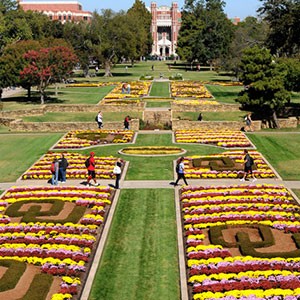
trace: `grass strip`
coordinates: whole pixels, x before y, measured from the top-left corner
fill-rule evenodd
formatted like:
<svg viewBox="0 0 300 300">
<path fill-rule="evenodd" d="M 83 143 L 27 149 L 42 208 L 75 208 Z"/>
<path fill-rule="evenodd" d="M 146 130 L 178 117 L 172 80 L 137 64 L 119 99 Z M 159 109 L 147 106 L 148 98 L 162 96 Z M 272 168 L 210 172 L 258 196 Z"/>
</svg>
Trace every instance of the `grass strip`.
<svg viewBox="0 0 300 300">
<path fill-rule="evenodd" d="M 261 133 L 257 134 L 247 135 L 256 146 L 259 152 L 261 152 L 272 165 L 284 180 L 300 180 L 300 176 L 299 172 L 300 166 L 300 152 L 299 154 L 300 134 L 298 133 Z"/>
<path fill-rule="evenodd" d="M 170 97 L 170 89 L 169 82 L 153 82 L 152 85 L 150 93 L 150 96 L 159 97 Z"/>
<path fill-rule="evenodd" d="M 144 300 L 142 299 L 153 300 L 180 299 L 178 260 L 175 216 L 174 193 L 172 190 L 160 189 L 138 189 L 134 190 L 122 190 L 101 262 L 93 283 L 90 300 L 102 299 L 111 300 Z"/>
</svg>

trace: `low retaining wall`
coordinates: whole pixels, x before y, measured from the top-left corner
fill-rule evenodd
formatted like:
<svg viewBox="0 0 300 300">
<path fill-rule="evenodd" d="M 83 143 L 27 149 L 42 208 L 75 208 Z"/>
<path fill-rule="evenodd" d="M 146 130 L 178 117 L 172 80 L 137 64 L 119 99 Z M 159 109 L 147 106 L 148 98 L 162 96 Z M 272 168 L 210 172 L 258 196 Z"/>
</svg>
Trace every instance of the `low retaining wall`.
<svg viewBox="0 0 300 300">
<path fill-rule="evenodd" d="M 234 111 L 238 111 L 240 107 L 240 105 L 236 104 L 230 104 L 210 105 L 206 104 L 200 105 L 191 105 L 177 104 L 173 102 L 171 104 L 171 110 L 174 112 L 179 112 L 177 111 L 184 112 L 182 111 L 189 112 L 201 112 L 208 111 L 219 112 Z"/>
<path fill-rule="evenodd" d="M 279 124 L 280 128 L 297 128 L 298 124 L 299 124 L 299 120 L 295 117 L 288 117 L 290 118 L 282 119 L 278 119 Z M 272 124 L 268 121 L 266 120 L 264 121 L 263 119 L 262 124 L 262 128 L 272 128 Z"/>
<path fill-rule="evenodd" d="M 241 130 L 241 128 L 245 126 L 245 122 L 235 121 L 195 121 L 183 120 L 173 119 L 172 122 L 172 130 L 191 130 L 195 129 L 204 130 L 219 130 L 224 129 L 237 130 Z M 252 127 L 254 131 L 262 130 L 261 129 L 261 121 L 253 121 L 252 123 Z"/>
<path fill-rule="evenodd" d="M 97 122 L 24 122 L 21 120 L 16 120 L 11 122 L 7 125 L 11 130 L 18 131 L 33 132 L 31 131 L 46 132 L 66 132 L 72 130 L 93 130 L 97 129 Z M 122 120 L 117 122 L 105 122 L 103 129 L 108 130 L 124 130 L 124 125 Z M 132 119 L 130 122 L 130 129 L 135 131 L 139 131 L 139 119 Z"/>
</svg>

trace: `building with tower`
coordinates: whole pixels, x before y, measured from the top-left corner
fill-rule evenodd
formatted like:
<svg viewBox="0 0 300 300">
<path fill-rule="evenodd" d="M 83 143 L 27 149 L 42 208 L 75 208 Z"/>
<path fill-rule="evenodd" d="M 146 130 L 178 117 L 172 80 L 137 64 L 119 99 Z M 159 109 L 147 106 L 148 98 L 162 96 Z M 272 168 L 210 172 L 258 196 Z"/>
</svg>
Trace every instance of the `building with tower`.
<svg viewBox="0 0 300 300">
<path fill-rule="evenodd" d="M 86 21 L 90 21 L 92 17 L 92 13 L 88 11 L 84 11 L 81 4 L 77 1 L 70 0 L 60 1 L 54 1 L 56 0 L 48 1 L 44 1 L 22 0 L 18 0 L 19 4 L 23 9 L 25 11 L 31 10 L 32 11 L 37 11 L 42 13 L 46 15 L 52 20 L 57 20 L 63 23 L 69 21 L 73 21 L 77 22 L 82 20 Z"/>
<path fill-rule="evenodd" d="M 178 8 L 178 4 L 175 2 L 172 3 L 171 7 L 165 5 L 158 7 L 156 3 L 152 1 L 151 6 L 151 14 L 152 16 L 151 31 L 153 42 L 151 55 L 157 56 L 163 59 L 170 56 L 177 56 L 176 52 L 178 33 L 180 28 L 181 22 L 181 13 Z"/>
</svg>

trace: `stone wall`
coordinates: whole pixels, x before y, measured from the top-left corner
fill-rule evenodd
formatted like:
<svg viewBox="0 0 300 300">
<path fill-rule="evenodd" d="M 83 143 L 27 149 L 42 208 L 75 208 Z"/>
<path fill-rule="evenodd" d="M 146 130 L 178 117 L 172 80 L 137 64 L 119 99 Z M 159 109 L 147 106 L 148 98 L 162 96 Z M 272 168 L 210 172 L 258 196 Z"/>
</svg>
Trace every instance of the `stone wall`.
<svg viewBox="0 0 300 300">
<path fill-rule="evenodd" d="M 143 114 L 143 121 L 156 124 L 161 124 L 170 123 L 171 121 L 171 111 L 167 110 L 161 110 L 163 111 L 155 110 L 156 111 L 149 110 L 145 110 Z"/>
<path fill-rule="evenodd" d="M 241 128 L 245 126 L 244 122 L 236 121 L 195 121 L 183 120 L 173 119 L 172 122 L 172 130 L 193 130 L 191 129 L 208 130 L 214 129 L 217 130 L 225 129 L 236 130 L 241 130 Z M 261 128 L 261 121 L 253 121 L 252 124 L 253 130 L 257 131 L 262 129 Z"/>
<path fill-rule="evenodd" d="M 208 111 L 217 112 L 234 111 L 238 111 L 240 107 L 240 105 L 236 104 L 230 104 L 210 105 L 206 105 L 208 104 L 202 105 L 189 105 L 177 104 L 174 102 L 172 102 L 171 105 L 171 110 L 174 112 L 201 112 Z"/>
<path fill-rule="evenodd" d="M 295 117 L 291 117 L 283 119 L 278 119 L 279 124 L 280 128 L 297 128 L 298 124 L 299 124 L 299 120 Z M 262 128 L 271 128 L 272 126 L 269 121 L 262 121 Z"/>
<path fill-rule="evenodd" d="M 66 132 L 72 130 L 93 130 L 97 129 L 97 122 L 24 122 L 21 120 L 14 120 L 8 124 L 9 128 L 14 131 L 23 131 L 30 132 L 34 131 L 43 132 Z M 103 129 L 106 130 L 124 130 L 124 125 L 122 121 L 114 122 L 105 122 Z M 130 122 L 130 129 L 135 131 L 139 131 L 139 119 L 131 119 Z"/>
</svg>

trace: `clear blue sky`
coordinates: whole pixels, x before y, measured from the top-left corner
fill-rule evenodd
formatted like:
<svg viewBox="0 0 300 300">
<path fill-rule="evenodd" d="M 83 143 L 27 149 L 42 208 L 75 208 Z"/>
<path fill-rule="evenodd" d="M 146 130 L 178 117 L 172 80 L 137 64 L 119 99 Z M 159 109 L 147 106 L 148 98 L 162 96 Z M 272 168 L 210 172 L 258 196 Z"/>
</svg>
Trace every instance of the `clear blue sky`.
<svg viewBox="0 0 300 300">
<path fill-rule="evenodd" d="M 226 4 L 225 11 L 229 18 L 238 17 L 242 19 L 248 16 L 256 16 L 256 10 L 261 6 L 261 2 L 258 0 L 225 0 Z M 134 4 L 135 0 L 90 0 L 78 0 L 83 5 L 83 9 L 91 11 L 98 10 L 96 11 L 101 12 L 101 9 L 105 9 L 109 8 L 115 11 L 126 10 L 130 8 Z M 170 6 L 172 2 L 177 2 L 179 7 L 182 8 L 184 4 L 184 0 L 156 0 L 157 6 L 166 5 Z M 151 0 L 144 0 L 145 6 L 150 6 Z"/>
</svg>

